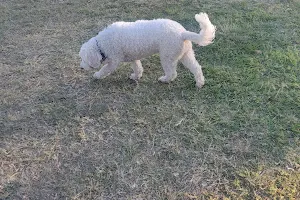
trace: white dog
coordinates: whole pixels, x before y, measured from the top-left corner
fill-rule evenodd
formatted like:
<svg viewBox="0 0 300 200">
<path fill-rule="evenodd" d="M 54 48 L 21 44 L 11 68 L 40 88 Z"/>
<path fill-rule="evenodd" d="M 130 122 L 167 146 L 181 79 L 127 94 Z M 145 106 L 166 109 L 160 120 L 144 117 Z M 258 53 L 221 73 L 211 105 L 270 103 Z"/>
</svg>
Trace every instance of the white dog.
<svg viewBox="0 0 300 200">
<path fill-rule="evenodd" d="M 81 63 L 80 66 L 85 69 L 98 68 L 102 63 L 106 64 L 100 70 L 94 74 L 95 78 L 100 79 L 106 77 L 115 70 L 121 62 L 132 62 L 133 72 L 129 78 L 137 80 L 142 77 L 143 70 L 140 59 L 159 52 L 161 62 L 165 75 L 159 78 L 159 81 L 167 83 L 174 80 L 177 76 L 176 67 L 178 61 L 182 62 L 184 66 L 188 68 L 195 76 L 196 84 L 200 89 L 204 84 L 204 78 L 201 67 L 195 58 L 191 41 L 196 43 L 201 46 L 205 46 L 211 44 L 215 36 L 215 27 L 210 21 L 206 13 L 195 14 L 195 20 L 199 23 L 201 30 L 199 34 L 187 31 L 183 26 L 176 22 L 168 19 L 145 20 L 141 20 L 134 22 L 116 22 L 109 26 L 87 42 L 83 44 L 80 50 Z"/>
</svg>

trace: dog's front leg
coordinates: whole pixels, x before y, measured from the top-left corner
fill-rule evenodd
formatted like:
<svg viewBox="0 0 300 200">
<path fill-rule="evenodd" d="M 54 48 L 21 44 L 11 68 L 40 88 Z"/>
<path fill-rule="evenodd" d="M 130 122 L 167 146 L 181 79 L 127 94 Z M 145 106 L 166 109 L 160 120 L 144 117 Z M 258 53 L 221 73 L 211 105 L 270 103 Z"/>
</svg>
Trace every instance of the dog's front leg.
<svg viewBox="0 0 300 200">
<path fill-rule="evenodd" d="M 142 65 L 140 60 L 134 60 L 136 61 L 132 62 L 132 68 L 134 72 L 134 73 L 131 74 L 130 79 L 134 80 L 138 80 L 142 77 L 143 69 Z"/>
<path fill-rule="evenodd" d="M 102 79 L 109 75 L 114 71 L 116 70 L 119 65 L 120 62 L 114 61 L 110 61 L 110 62 L 102 67 L 99 71 L 94 73 L 93 77 L 97 79 Z"/>
</svg>

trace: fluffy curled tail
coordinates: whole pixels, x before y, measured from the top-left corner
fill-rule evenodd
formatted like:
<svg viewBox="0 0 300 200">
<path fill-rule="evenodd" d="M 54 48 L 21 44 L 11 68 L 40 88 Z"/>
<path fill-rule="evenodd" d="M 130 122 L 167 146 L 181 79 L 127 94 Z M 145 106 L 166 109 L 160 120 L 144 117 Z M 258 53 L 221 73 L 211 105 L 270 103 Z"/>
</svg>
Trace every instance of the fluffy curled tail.
<svg viewBox="0 0 300 200">
<path fill-rule="evenodd" d="M 196 14 L 195 17 L 196 21 L 199 23 L 201 30 L 199 34 L 193 32 L 187 31 L 183 32 L 182 35 L 181 34 L 183 40 L 189 40 L 196 43 L 201 46 L 206 46 L 212 43 L 214 38 L 215 38 L 215 34 L 216 28 L 210 21 L 207 14 L 205 13 L 198 13 L 200 14 Z"/>
</svg>

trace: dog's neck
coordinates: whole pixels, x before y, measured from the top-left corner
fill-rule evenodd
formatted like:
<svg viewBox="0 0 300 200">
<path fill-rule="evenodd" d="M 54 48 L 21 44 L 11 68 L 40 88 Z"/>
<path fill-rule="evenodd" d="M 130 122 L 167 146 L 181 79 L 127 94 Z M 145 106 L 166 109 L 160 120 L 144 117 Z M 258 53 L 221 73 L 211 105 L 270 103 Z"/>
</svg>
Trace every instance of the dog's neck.
<svg viewBox="0 0 300 200">
<path fill-rule="evenodd" d="M 100 47 L 97 39 L 95 37 L 96 44 L 98 51 L 101 55 L 102 56 L 101 63 L 105 61 L 107 58 L 105 54 L 103 52 Z"/>
</svg>

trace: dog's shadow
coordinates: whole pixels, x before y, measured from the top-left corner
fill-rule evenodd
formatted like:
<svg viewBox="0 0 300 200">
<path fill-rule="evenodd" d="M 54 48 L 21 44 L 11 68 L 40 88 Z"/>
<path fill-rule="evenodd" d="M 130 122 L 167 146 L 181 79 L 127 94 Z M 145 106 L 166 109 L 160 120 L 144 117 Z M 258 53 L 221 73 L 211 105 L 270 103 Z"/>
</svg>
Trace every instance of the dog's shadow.
<svg viewBox="0 0 300 200">
<path fill-rule="evenodd" d="M 200 89 L 196 87 L 192 77 L 188 78 L 182 77 L 169 84 L 159 82 L 152 77 L 142 77 L 145 78 L 139 81 L 134 81 L 128 78 L 120 78 L 120 77 L 111 75 L 111 76 L 101 80 L 90 79 L 90 83 L 88 88 L 91 101 L 88 109 L 84 111 L 84 115 L 99 116 L 110 109 L 117 110 L 121 113 L 125 112 L 125 110 L 131 110 L 128 112 L 134 112 L 138 110 L 143 106 L 149 107 L 158 108 L 164 105 L 174 105 L 179 102 L 185 102 L 187 105 L 195 99 L 199 99 L 200 102 L 204 101 L 208 87 L 204 87 Z M 141 113 L 151 111 L 141 111 Z"/>
<path fill-rule="evenodd" d="M 107 90 L 108 91 L 114 90 L 115 91 L 121 91 L 133 89 L 138 86 L 139 82 L 137 81 L 132 80 L 128 78 L 120 78 L 116 76 L 112 75 L 110 75 L 110 76 L 100 80 L 99 79 L 91 78 L 89 82 L 89 88 L 90 90 L 94 90 L 96 91 L 100 89 L 103 91 Z"/>
</svg>

